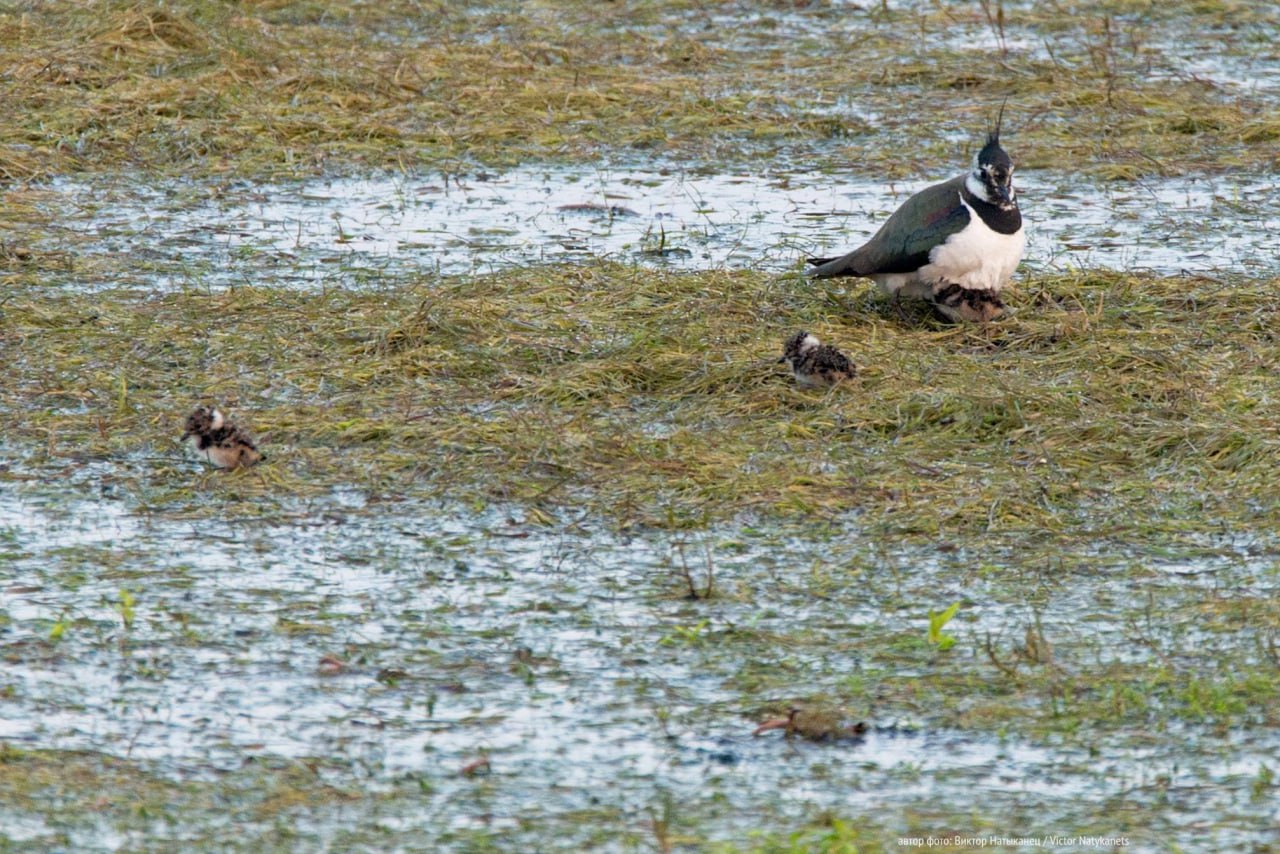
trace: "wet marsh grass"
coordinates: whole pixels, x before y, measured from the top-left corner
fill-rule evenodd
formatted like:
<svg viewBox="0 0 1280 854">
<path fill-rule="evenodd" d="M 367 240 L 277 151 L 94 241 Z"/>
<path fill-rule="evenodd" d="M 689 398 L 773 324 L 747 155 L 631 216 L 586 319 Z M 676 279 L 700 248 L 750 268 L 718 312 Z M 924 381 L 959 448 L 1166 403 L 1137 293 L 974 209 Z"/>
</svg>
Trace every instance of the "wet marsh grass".
<svg viewBox="0 0 1280 854">
<path fill-rule="evenodd" d="M 520 508 L 530 529 L 681 529 L 648 586 L 651 624 L 624 626 L 656 665 L 626 699 L 655 717 L 653 739 L 733 731 L 796 702 L 878 724 L 899 720 L 981 741 L 1013 736 L 1090 755 L 1151 744 L 1192 765 L 1274 732 L 1278 620 L 1271 598 L 1277 518 L 1277 281 L 1265 278 L 1152 277 L 1111 271 L 1024 274 L 1010 300 L 1016 315 L 986 328 L 945 326 L 910 308 L 904 321 L 864 283 L 817 286 L 760 271 L 679 273 L 610 263 L 517 270 L 475 278 L 365 278 L 358 287 L 302 292 L 261 284 L 210 292 L 200 270 L 152 269 L 144 245 L 124 258 L 76 251 L 96 238 L 44 218 L 36 187 L 13 185 L 0 215 L 13 229 L 0 247 L 1 485 L 118 502 L 136 517 L 239 525 L 309 516 L 297 508 L 348 491 L 370 497 L 365 514 L 430 498 Z M 0 171 L 10 179 L 129 170 L 238 176 L 470 168 L 476 164 L 646 156 L 763 167 L 771 157 L 885 177 L 917 177 L 961 156 L 1007 94 L 1019 162 L 1117 178 L 1275 165 L 1275 90 L 1232 87 L 1183 68 L 1171 44 L 1234 59 L 1266 55 L 1278 24 L 1272 3 L 1001 3 L 1000 61 L 972 49 L 975 32 L 992 28 L 991 6 L 909 6 L 647 0 L 635 3 L 132 4 L 36 4 L 0 11 L 0 59 L 12 121 L 0 128 Z M 43 818 L 42 842 L 175 840 L 202 849 L 295 850 L 299 842 L 374 849 L 422 847 L 424 824 L 435 842 L 465 851 L 509 845 L 510 828 L 454 824 L 459 812 L 491 819 L 494 799 L 526 775 L 496 749 L 492 769 L 455 790 L 453 773 L 391 773 L 334 755 L 283 762 L 247 747 L 239 771 L 6 746 L 0 752 L 0 795 L 8 814 Z M 122 682 L 166 679 L 165 648 L 288 656 L 284 674 L 324 650 L 386 690 L 470 682 L 481 708 L 489 690 L 596 677 L 544 662 L 541 648 L 496 668 L 475 652 L 452 658 L 450 643 L 488 648 L 511 640 L 512 618 L 468 630 L 451 603 L 386 619 L 412 642 L 369 643 L 334 600 L 282 602 L 229 578 L 217 606 L 252 627 L 228 639 L 215 613 L 185 604 L 207 570 L 174 559 L 169 542 L 126 548 L 81 543 L 41 551 L 51 575 L 30 579 L 63 596 L 102 586 L 97 604 L 35 619 L 41 637 L 4 643 L 7 663 L 76 657 L 118 665 Z M 617 802 L 519 819 L 522 841 L 766 851 L 892 850 L 903 831 L 1038 829 L 1044 820 L 1017 797 L 969 808 L 928 795 L 893 815 L 790 814 L 774 800 L 748 804 L 760 831 L 742 830 L 743 804 L 727 802 L 738 837 L 726 843 L 713 773 L 706 802 L 657 797 L 641 818 Z M 197 400 L 223 405 L 262 439 L 270 461 L 248 472 L 213 472 L 177 445 L 183 416 Z M 1175 826 L 1171 798 L 1204 804 L 1174 771 L 1109 803 L 1067 810 L 1077 830 L 1140 835 L 1149 822 Z M 842 347 L 860 366 L 859 378 L 828 393 L 797 390 L 776 361 L 784 335 L 801 326 Z M 753 573 L 733 564 L 734 542 L 697 545 L 730 519 L 749 526 L 779 566 Z M 443 543 L 421 579 L 388 560 L 409 584 L 443 585 L 474 544 L 465 535 Z M 599 624 L 550 579 L 521 615 Z M 662 680 L 679 668 L 715 674 L 728 698 L 711 707 Z M 959 601 L 952 651 L 928 643 L 927 613 Z M 1274 792 L 1267 765 L 1251 779 L 1211 783 L 1251 802 Z M 57 252 L 28 247 L 22 230 L 67 232 Z M 503 720 L 468 710 L 461 726 L 481 739 Z M 1203 588 L 1169 568 L 1200 558 L 1212 567 Z M 826 543 L 827 552 L 792 566 L 795 537 Z M 31 562 L 32 543 L 8 545 L 0 529 L 0 560 Z M 836 602 L 825 621 L 770 619 Z M 937 772 L 906 762 L 894 770 L 909 785 Z M 360 548 L 334 551 L 336 563 L 373 562 Z M 44 704 L 6 682 L 0 700 Z M 415 721 L 390 720 L 386 733 L 414 735 Z M 1259 578 L 1232 569 L 1247 552 Z M 840 762 L 818 755 L 817 780 Z"/>
<path fill-rule="evenodd" d="M 38 845 L 53 850 L 78 847 L 86 831 L 99 840 L 111 839 L 135 845 L 145 837 L 139 827 L 173 827 L 193 821 L 203 828 L 198 845 L 206 849 L 217 846 L 224 850 L 249 850 L 243 838 L 226 826 L 229 814 L 234 824 L 252 826 L 258 831 L 252 843 L 258 850 L 285 851 L 295 842 L 297 833 L 279 820 L 281 816 L 298 815 L 308 810 L 339 810 L 364 800 L 375 807 L 380 795 L 356 792 L 324 784 L 318 776 L 328 769 L 325 760 L 251 763 L 245 770 L 218 775 L 215 783 L 207 780 L 177 780 L 140 770 L 136 763 L 91 751 L 48 751 L 0 748 L 0 796 L 10 811 L 41 813 L 51 819 Z M 194 842 L 181 832 L 168 850 L 179 850 Z M 24 850 L 21 841 L 8 848 L 6 837 L 0 840 L 0 850 Z"/>
<path fill-rule="evenodd" d="M 30 258 L 10 264 L 0 345 L 12 357 L 0 390 L 6 485 L 120 502 L 131 516 L 249 530 L 278 519 L 317 524 L 308 507 L 347 491 L 370 497 L 369 517 L 428 499 L 522 509 L 529 530 L 607 529 L 674 539 L 651 579 L 652 621 L 627 627 L 663 666 L 713 674 L 729 697 L 709 708 L 639 691 L 641 713 L 675 734 L 736 732 L 796 703 L 863 722 L 1112 751 L 1187 738 L 1197 763 L 1236 736 L 1263 738 L 1273 729 L 1278 621 L 1261 576 L 1256 593 L 1238 587 L 1239 536 L 1264 577 L 1275 549 L 1277 420 L 1270 404 L 1277 358 L 1275 281 L 1235 277 L 1157 277 L 1103 271 L 1023 275 L 1010 297 L 1013 317 L 985 327 L 947 326 L 908 305 L 904 318 L 865 282 L 821 284 L 757 271 L 680 272 L 604 262 L 513 270 L 481 277 L 388 277 L 368 287 L 299 291 L 267 287 L 158 289 L 145 280 L 86 293 L 75 285 L 94 259 Z M 356 674 L 431 691 L 441 678 L 473 687 L 573 682 L 582 674 L 505 655 L 499 672 L 482 659 L 450 660 L 430 647 L 464 641 L 484 647 L 509 641 L 510 619 L 460 632 L 456 607 L 443 604 L 405 650 L 353 638 L 349 613 L 328 601 L 279 602 L 229 580 L 218 610 L 252 621 L 268 601 L 273 615 L 244 640 L 226 639 L 180 600 L 198 578 L 142 549 L 117 545 L 45 549 L 56 591 L 105 584 L 95 607 L 48 615 L 66 623 L 64 638 L 5 648 L 13 662 L 110 654 L 130 678 L 164 682 L 169 664 L 144 652 L 158 632 L 167 650 L 280 646 L 304 656 L 335 654 Z M 220 843 L 215 803 L 236 802 L 257 844 L 287 849 L 289 833 L 310 841 L 334 802 L 359 815 L 421 816 L 420 784 L 453 790 L 454 773 L 381 780 L 376 792 L 330 756 L 161 791 L 147 761 L 117 763 L 110 779 L 148 805 L 167 796 L 192 805 L 202 846 Z M 952 805 L 915 804 L 910 814 L 853 832 L 830 816 L 809 813 L 792 843 L 772 830 L 796 823 L 782 813 L 761 812 L 760 835 L 725 844 L 725 850 L 799 850 L 844 841 L 883 851 L 903 829 L 1035 822 L 1017 803 L 991 804 L 979 818 Z M 100 838 L 86 814 L 143 838 L 166 835 L 155 812 L 91 811 L 100 776 L 70 776 L 57 806 L 36 808 L 47 765 L 71 753 L 13 755 L 0 771 L 20 815 L 42 814 L 53 831 Z M 261 437 L 269 462 L 243 473 L 213 472 L 177 444 L 183 416 L 197 399 L 223 405 Z M 801 326 L 841 346 L 860 366 L 859 378 L 827 392 L 798 390 L 777 360 L 784 336 Z M 646 839 L 631 817 L 612 804 L 528 820 L 520 839 Z M 776 570 L 746 574 L 715 534 L 744 519 L 779 557 Z M 717 809 L 700 802 L 661 816 L 666 837 L 714 845 Z M 499 750 L 491 773 L 466 777 L 465 799 L 477 809 L 524 779 Z M 570 609 L 550 575 L 527 613 L 599 630 L 594 611 Z M 1165 578 L 1168 564 L 1203 559 L 1223 580 L 1203 589 Z M 960 601 L 951 651 L 928 642 L 928 614 Z M 1122 808 L 1095 808 L 1076 827 L 1139 833 Z M 459 848 L 493 846 L 504 831 L 448 828 L 440 838 Z M 383 566 L 369 540 L 329 558 L 341 566 Z M 472 714 L 458 726 L 480 739 L 502 722 L 501 712 Z M 343 827 L 352 844 L 392 845 L 406 835 Z M 791 566 L 792 538 L 827 544 L 828 552 Z M 470 560 L 470 537 L 440 547 L 444 567 Z M 815 622 L 785 614 L 835 602 L 838 616 Z M 895 772 L 914 785 L 934 774 L 907 764 Z M 123 626 L 122 589 L 135 596 L 133 626 Z M 448 586 L 439 569 L 411 582 Z M 1089 617 L 1078 627 L 1053 610 Z"/>
<path fill-rule="evenodd" d="M 184 412 L 198 400 L 218 403 L 257 432 L 271 459 L 248 473 L 200 475 L 197 488 L 224 495 L 307 496 L 350 485 L 377 495 L 527 503 L 553 516 L 583 512 L 617 526 L 684 526 L 751 513 L 857 518 L 859 527 L 882 535 L 951 538 L 1014 531 L 1073 536 L 1143 537 L 1274 519 L 1277 417 L 1268 403 L 1280 350 L 1272 326 L 1279 299 L 1271 282 L 1081 273 L 1037 278 L 1034 291 L 1014 297 L 1015 317 L 983 328 L 944 326 L 921 314 L 900 319 L 886 302 L 861 285 L 825 290 L 796 278 L 749 272 L 676 273 L 622 265 L 543 267 L 482 277 L 434 279 L 385 290 L 314 293 L 243 287 L 219 293 L 119 290 L 88 294 L 40 289 L 14 290 L 5 305 L 5 348 L 16 355 L 0 393 L 5 434 L 26 471 L 47 471 L 92 460 L 115 462 L 117 483 L 147 505 L 193 502 L 190 462 L 176 443 Z M 803 327 L 844 347 L 859 367 L 859 377 L 826 393 L 798 389 L 776 361 L 783 337 Z"/>
<path fill-rule="evenodd" d="M 990 123 L 995 103 L 1010 96 L 1009 126 L 1023 168 L 1068 164 L 1097 176 L 1120 179 L 1202 170 L 1274 166 L 1274 90 L 1230 82 L 1265 60 L 1280 23 L 1271 4 L 1180 2 L 1141 6 L 1120 2 L 1002 4 L 1001 35 L 992 35 L 988 8 L 926 4 L 894 8 L 751 2 L 521 3 L 500 1 L 483 4 L 397 2 L 382 4 L 41 4 L 0 14 L 0 62 L 13 121 L 0 128 L 0 173 L 16 179 L 127 167 L 191 174 L 304 174 L 394 168 L 455 170 L 468 163 L 509 164 L 534 158 L 579 161 L 626 153 L 756 164 L 771 156 L 897 177 L 916 176 L 935 160 L 955 156 L 957 133 L 970 139 Z M 1186 61 L 1218 54 L 1247 68 L 1222 80 Z M 945 115 L 948 122 L 915 121 L 919 115 Z"/>
</svg>

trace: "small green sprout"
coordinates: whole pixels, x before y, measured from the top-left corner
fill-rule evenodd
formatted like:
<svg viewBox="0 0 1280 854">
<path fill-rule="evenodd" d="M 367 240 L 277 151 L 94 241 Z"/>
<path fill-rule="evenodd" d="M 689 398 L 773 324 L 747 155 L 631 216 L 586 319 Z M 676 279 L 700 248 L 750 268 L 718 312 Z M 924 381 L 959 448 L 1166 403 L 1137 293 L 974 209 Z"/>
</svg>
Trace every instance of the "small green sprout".
<svg viewBox="0 0 1280 854">
<path fill-rule="evenodd" d="M 940 651 L 944 651 L 952 647 L 956 641 L 955 637 L 942 633 L 943 627 L 954 617 L 961 607 L 961 603 L 957 601 L 940 613 L 929 610 L 929 620 L 928 641 Z"/>
<path fill-rule="evenodd" d="M 131 627 L 135 614 L 134 606 L 136 602 L 136 598 L 126 589 L 121 589 L 119 595 L 119 601 L 118 608 L 124 627 L 127 629 Z"/>
</svg>

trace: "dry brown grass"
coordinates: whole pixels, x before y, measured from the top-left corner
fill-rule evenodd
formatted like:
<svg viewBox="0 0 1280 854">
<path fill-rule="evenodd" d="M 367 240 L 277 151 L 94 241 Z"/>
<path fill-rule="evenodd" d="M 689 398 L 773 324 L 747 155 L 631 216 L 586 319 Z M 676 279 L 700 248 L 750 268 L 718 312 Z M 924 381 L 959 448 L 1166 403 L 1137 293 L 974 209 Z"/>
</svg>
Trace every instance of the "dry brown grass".
<svg viewBox="0 0 1280 854">
<path fill-rule="evenodd" d="M 1010 96 L 1010 126 L 1023 167 L 1073 166 L 1111 178 L 1274 164 L 1273 100 L 1264 89 L 1235 89 L 1185 70 L 1167 44 L 1194 44 L 1207 54 L 1256 60 L 1262 36 L 1279 26 L 1274 11 L 1167 4 L 1159 9 L 1096 1 L 1059 10 L 1039 3 L 1005 9 L 1006 35 L 1036 49 L 998 50 L 990 25 L 976 6 L 895 13 L 799 4 L 653 1 L 627 4 L 498 2 L 469 9 L 455 4 L 123 4 L 44 4 L 0 14 L 0 64 L 11 121 L 0 129 L 0 173 L 16 179 L 72 171 L 141 167 L 180 172 L 297 173 L 394 168 L 450 168 L 459 162 L 512 163 L 532 158 L 582 160 L 624 154 L 689 156 L 757 165 L 779 155 L 841 169 L 850 164 L 894 176 L 913 175 L 988 124 L 1000 99 Z M 1243 22 L 1258 38 L 1224 39 L 1215 28 Z"/>
</svg>

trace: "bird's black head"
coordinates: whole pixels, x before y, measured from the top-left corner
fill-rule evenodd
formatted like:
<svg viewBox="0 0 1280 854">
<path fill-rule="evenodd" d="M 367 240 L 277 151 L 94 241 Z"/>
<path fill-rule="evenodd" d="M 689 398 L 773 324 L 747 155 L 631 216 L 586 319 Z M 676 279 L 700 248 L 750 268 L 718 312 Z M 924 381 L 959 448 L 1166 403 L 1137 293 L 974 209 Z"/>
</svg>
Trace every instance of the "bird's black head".
<svg viewBox="0 0 1280 854">
<path fill-rule="evenodd" d="M 778 363 L 790 361 L 793 365 L 800 360 L 805 351 L 819 345 L 818 339 L 810 334 L 807 330 L 800 330 L 788 337 L 784 344 L 784 352 Z"/>
<path fill-rule="evenodd" d="M 1002 106 L 996 126 L 988 135 L 986 143 L 977 156 L 970 186 L 971 192 L 1005 211 L 1016 207 L 1016 195 L 1012 182 L 1014 167 L 1012 160 L 1000 144 L 1000 128 L 1004 111 Z M 975 182 L 981 188 L 982 193 L 974 186 Z"/>
<path fill-rule="evenodd" d="M 182 436 L 183 440 L 191 436 L 206 436 L 221 428 L 224 422 L 223 416 L 217 409 L 206 406 L 199 406 L 188 416 L 184 425 L 185 429 Z"/>
</svg>

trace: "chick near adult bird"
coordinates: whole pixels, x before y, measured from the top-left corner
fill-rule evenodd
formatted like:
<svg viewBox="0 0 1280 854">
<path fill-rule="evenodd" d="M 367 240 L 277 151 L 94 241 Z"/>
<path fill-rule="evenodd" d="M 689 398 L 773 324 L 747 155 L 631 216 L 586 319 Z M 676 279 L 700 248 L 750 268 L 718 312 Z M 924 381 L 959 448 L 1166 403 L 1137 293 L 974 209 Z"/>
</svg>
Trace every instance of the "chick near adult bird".
<svg viewBox="0 0 1280 854">
<path fill-rule="evenodd" d="M 988 136 L 969 173 L 920 191 L 900 206 L 866 244 L 842 257 L 808 259 L 815 267 L 807 272 L 814 278 L 853 276 L 872 278 L 888 295 L 924 298 L 950 320 L 987 321 L 1000 316 L 1005 308 L 999 294 L 1021 260 L 1025 247 L 1025 232 L 1012 181 L 1014 164 L 999 142 L 1003 107 L 995 128 Z"/>
<path fill-rule="evenodd" d="M 799 387 L 828 387 L 843 379 L 853 378 L 856 371 L 854 364 L 835 346 L 821 344 L 819 340 L 806 330 L 796 332 L 786 340 L 782 357 L 777 362 L 787 362 Z"/>
<path fill-rule="evenodd" d="M 199 405 L 186 419 L 182 442 L 190 438 L 198 453 L 214 465 L 226 469 L 252 466 L 264 458 L 255 443 L 246 431 L 227 420 L 218 409 Z"/>
</svg>

